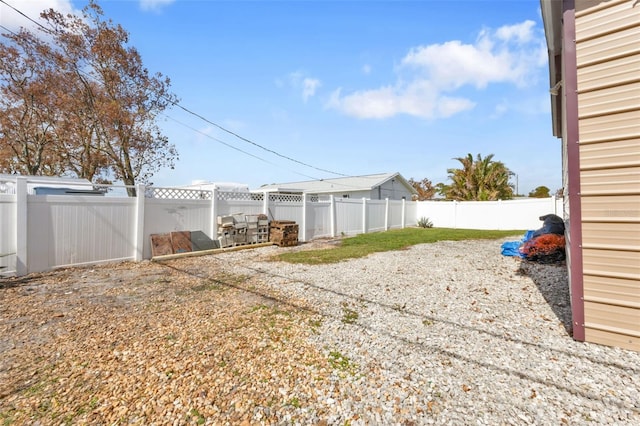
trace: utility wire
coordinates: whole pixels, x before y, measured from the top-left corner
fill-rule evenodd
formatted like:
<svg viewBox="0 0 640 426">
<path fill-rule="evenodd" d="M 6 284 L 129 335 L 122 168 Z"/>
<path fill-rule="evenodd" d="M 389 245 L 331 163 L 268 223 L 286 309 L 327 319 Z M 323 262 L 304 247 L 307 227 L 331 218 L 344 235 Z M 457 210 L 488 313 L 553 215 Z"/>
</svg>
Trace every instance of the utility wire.
<svg viewBox="0 0 640 426">
<path fill-rule="evenodd" d="M 292 158 L 265 147 L 250 140 L 211 121 L 199 114 L 190 110 L 187 108 L 177 103 L 173 103 L 173 105 L 194 116 L 218 128 L 223 131 L 232 135 L 239 139 L 262 149 L 273 154 L 293 162 L 321 171 L 345 177 L 350 176 L 348 175 L 332 171 L 314 166 Z"/>
<path fill-rule="evenodd" d="M 47 28 L 40 23 L 30 17 L 18 9 L 3 0 L 0 0 L 0 4 L 1 2 L 25 18 L 34 23 L 48 32 L 52 30 Z M 3 26 L 4 29 L 14 34 L 15 35 L 16 33 L 10 30 Z"/>
<path fill-rule="evenodd" d="M 182 126 L 187 128 L 208 138 L 239 152 L 276 167 L 280 167 L 280 166 L 263 158 L 243 150 L 224 141 L 193 127 L 170 116 L 161 112 L 162 116 L 173 121 Z M 334 180 L 330 179 L 332 185 L 368 190 L 371 187 L 354 187 L 356 186 L 333 181 Z M 305 177 L 314 181 L 327 181 L 326 179 L 322 179 L 291 170 L 292 173 Z"/>
<path fill-rule="evenodd" d="M 193 131 L 202 135 L 219 143 L 244 154 L 266 163 L 274 166 L 279 167 L 278 165 L 256 155 L 250 153 L 228 143 L 220 139 L 214 137 L 206 133 L 163 113 L 161 114 L 163 116 Z M 307 178 L 314 180 L 322 180 L 315 177 L 309 176 L 302 173 L 297 172 L 290 170 L 294 173 Z"/>
<path fill-rule="evenodd" d="M 265 151 L 295 163 L 320 171 L 332 174 L 339 176 L 348 177 L 349 175 L 317 167 L 285 155 L 250 140 L 228 129 L 187 108 L 176 102 L 174 102 L 165 97 L 171 104 L 194 116 L 207 123 L 212 125 L 229 134 L 245 142 L 255 146 Z M 4 0 L 0 0 L 0 2 L 6 5 L 30 21 L 34 23 L 48 32 L 52 31 L 8 3 Z M 17 36 L 16 33 L 3 26 L 1 27 Z M 247 153 L 241 150 L 240 149 L 240 152 Z"/>
</svg>

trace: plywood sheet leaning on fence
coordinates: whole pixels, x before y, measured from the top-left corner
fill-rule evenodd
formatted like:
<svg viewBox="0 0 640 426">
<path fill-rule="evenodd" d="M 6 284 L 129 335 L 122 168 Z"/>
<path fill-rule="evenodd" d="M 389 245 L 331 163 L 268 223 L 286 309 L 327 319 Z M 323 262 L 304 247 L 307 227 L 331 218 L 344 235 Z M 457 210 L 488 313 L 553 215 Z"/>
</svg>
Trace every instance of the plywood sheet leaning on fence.
<svg viewBox="0 0 640 426">
<path fill-rule="evenodd" d="M 174 231 L 170 233 L 171 237 L 171 242 L 173 250 L 173 253 L 183 253 L 192 251 L 191 236 L 191 231 Z"/>
<path fill-rule="evenodd" d="M 164 255 L 173 254 L 173 250 L 171 242 L 171 235 L 167 233 L 165 234 L 151 234 L 151 247 L 152 257 Z"/>
</svg>

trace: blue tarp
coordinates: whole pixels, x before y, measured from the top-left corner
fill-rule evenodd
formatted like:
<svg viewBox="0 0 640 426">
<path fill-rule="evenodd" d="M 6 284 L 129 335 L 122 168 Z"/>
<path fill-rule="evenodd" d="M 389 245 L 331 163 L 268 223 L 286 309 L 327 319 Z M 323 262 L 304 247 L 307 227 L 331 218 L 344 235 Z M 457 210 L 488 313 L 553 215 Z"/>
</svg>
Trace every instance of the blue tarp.
<svg viewBox="0 0 640 426">
<path fill-rule="evenodd" d="M 523 244 L 531 239 L 535 231 L 531 230 L 528 230 L 520 241 L 514 241 L 506 242 L 501 245 L 501 254 L 505 256 L 509 256 L 525 258 L 524 254 L 520 252 L 520 248 Z"/>
</svg>

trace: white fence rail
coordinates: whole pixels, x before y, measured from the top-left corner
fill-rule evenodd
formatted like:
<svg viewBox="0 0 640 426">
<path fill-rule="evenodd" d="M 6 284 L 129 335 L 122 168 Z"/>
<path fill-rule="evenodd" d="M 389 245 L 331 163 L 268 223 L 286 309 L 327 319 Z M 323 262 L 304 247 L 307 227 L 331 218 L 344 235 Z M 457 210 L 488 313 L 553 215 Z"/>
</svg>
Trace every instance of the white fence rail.
<svg viewBox="0 0 640 426">
<path fill-rule="evenodd" d="M 38 179 L 19 177 L 12 180 L 3 194 L 0 184 L 0 275 L 19 275 L 50 270 L 58 267 L 126 260 L 138 260 L 151 258 L 150 235 L 175 231 L 201 231 L 214 240 L 217 235 L 217 216 L 239 213 L 250 214 L 264 213 L 272 220 L 292 220 L 299 224 L 299 241 L 308 241 L 318 238 L 374 232 L 414 226 L 420 217 L 428 217 L 436 227 L 488 229 L 536 229 L 540 227 L 539 215 L 551 213 L 561 214 L 561 200 L 550 199 L 494 202 L 407 202 L 403 201 L 333 198 L 328 201 L 311 201 L 303 195 L 184 190 L 177 188 L 154 188 L 137 185 L 135 198 L 127 196 L 125 187 L 108 187 L 104 196 L 68 194 L 64 195 L 36 195 L 31 189 Z"/>
</svg>

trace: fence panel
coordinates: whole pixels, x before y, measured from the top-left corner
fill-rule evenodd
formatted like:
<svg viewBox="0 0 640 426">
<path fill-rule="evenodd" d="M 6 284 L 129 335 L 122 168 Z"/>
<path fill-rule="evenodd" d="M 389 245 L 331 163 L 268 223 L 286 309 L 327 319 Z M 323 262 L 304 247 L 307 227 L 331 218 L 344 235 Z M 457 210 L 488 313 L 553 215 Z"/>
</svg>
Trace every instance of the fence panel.
<svg viewBox="0 0 640 426">
<path fill-rule="evenodd" d="M 217 191 L 216 206 L 216 214 L 220 216 L 237 214 L 241 213 L 246 215 L 249 214 L 259 214 L 264 213 L 264 194 L 255 194 L 243 192 Z"/>
<path fill-rule="evenodd" d="M 411 226 L 416 226 L 419 218 L 418 215 L 418 202 L 405 202 L 405 220 L 404 227 Z"/>
<path fill-rule="evenodd" d="M 28 195 L 27 224 L 28 272 L 40 272 L 56 267 L 122 260 L 130 260 L 134 258 L 135 240 L 134 224 L 135 198 L 112 198 L 89 196 L 51 195 Z"/>
<path fill-rule="evenodd" d="M 147 259 L 151 257 L 151 247 L 150 238 L 151 234 L 169 233 L 173 231 L 201 231 L 214 240 L 217 236 L 211 236 L 212 223 L 211 200 L 186 200 L 164 199 L 154 199 L 146 198 L 144 210 L 144 240 L 143 257 Z"/>
<path fill-rule="evenodd" d="M 16 226 L 16 195 L 12 195 L 0 194 L 0 276 L 4 274 L 11 274 L 15 273 L 16 267 Z"/>
<path fill-rule="evenodd" d="M 457 202 L 433 201 L 421 201 L 417 203 L 417 220 L 423 218 L 427 218 L 432 222 L 434 227 L 447 228 L 456 228 L 456 219 L 455 215 Z"/>
<path fill-rule="evenodd" d="M 305 223 L 307 240 L 311 240 L 316 238 L 331 237 L 331 204 L 327 202 L 307 202 L 306 220 Z"/>
<path fill-rule="evenodd" d="M 303 196 L 296 194 L 269 194 L 269 202 L 267 215 L 268 215 L 269 220 L 281 220 L 294 221 L 299 224 L 304 223 L 303 214 Z"/>
<path fill-rule="evenodd" d="M 389 200 L 389 206 L 388 223 L 389 229 L 397 229 L 402 228 L 405 224 L 401 223 L 403 222 L 402 211 L 403 213 L 403 201 L 393 200 Z M 411 226 L 415 224 L 407 220 L 406 225 Z M 407 206 L 416 203 L 406 203 Z"/>
<path fill-rule="evenodd" d="M 386 223 L 385 222 L 387 213 L 386 212 L 386 208 L 387 204 L 385 200 L 366 200 L 367 216 L 367 232 L 378 232 L 386 230 L 385 227 Z"/>
<path fill-rule="evenodd" d="M 428 217 L 436 227 L 464 228 L 468 229 L 523 230 L 538 229 L 542 224 L 538 217 L 548 214 L 555 214 L 562 217 L 562 201 L 553 197 L 541 199 L 530 199 L 499 201 L 466 201 L 462 202 L 448 201 L 422 201 L 417 204 L 418 217 Z"/>
<path fill-rule="evenodd" d="M 336 220 L 336 231 L 337 235 L 345 234 L 346 235 L 353 235 L 361 233 L 363 229 L 362 216 L 362 201 L 342 198 L 335 198 Z"/>
</svg>

